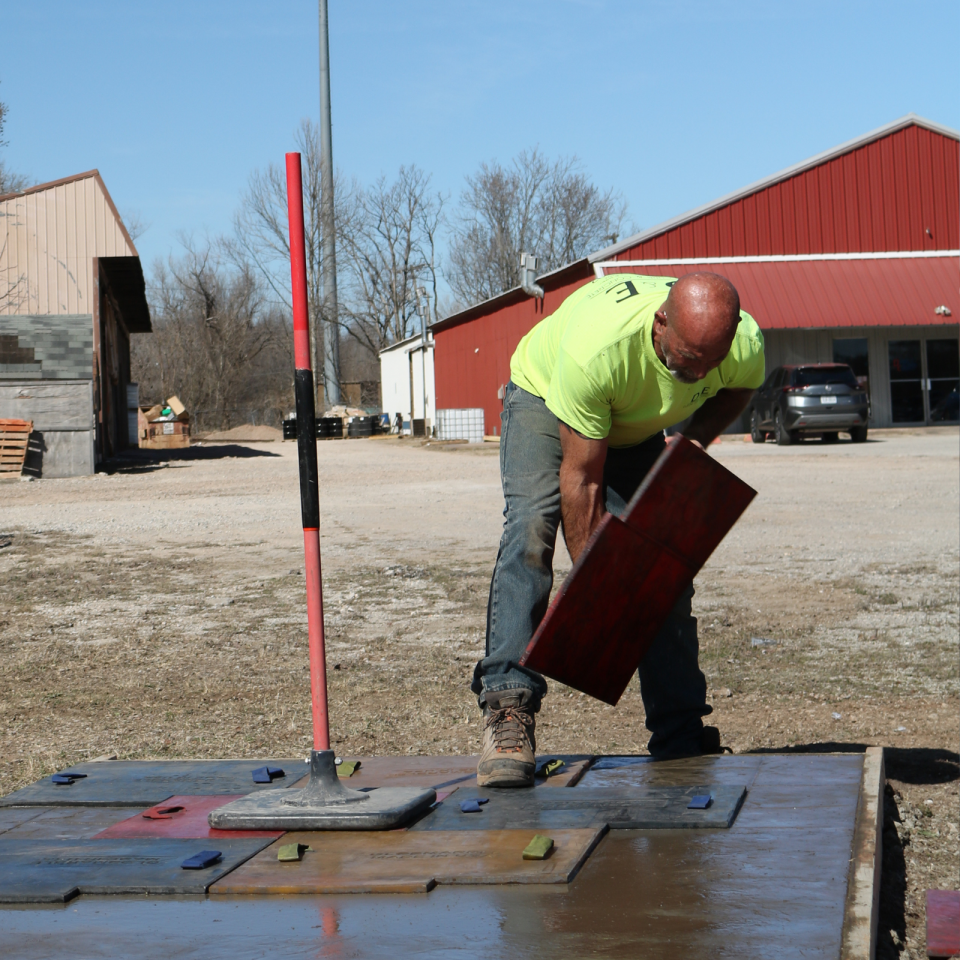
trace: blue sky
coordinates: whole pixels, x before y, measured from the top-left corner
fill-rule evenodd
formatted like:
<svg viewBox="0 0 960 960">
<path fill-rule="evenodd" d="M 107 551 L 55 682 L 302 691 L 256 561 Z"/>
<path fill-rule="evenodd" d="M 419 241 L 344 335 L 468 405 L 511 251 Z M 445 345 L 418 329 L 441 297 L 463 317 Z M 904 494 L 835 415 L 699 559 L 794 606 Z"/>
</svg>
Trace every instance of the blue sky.
<svg viewBox="0 0 960 960">
<path fill-rule="evenodd" d="M 953 2 L 687 0 L 527 0 L 521 2 L 330 0 L 334 154 L 339 171 L 364 183 L 413 162 L 432 174 L 435 187 L 456 197 L 464 179 L 482 160 L 506 160 L 536 144 L 549 156 L 577 154 L 598 185 L 620 189 L 629 202 L 630 222 L 643 229 L 910 112 L 960 128 L 960 104 L 955 65 L 960 6 Z M 0 99 L 9 107 L 3 154 L 9 167 L 39 182 L 98 167 L 121 212 L 136 211 L 150 226 L 137 243 L 146 266 L 178 248 L 177 232 L 216 234 L 230 229 L 232 215 L 251 170 L 282 159 L 301 117 L 319 117 L 317 6 L 309 0 L 276 3 L 158 0 L 150 4 L 89 0 L 7 1 L 4 19 L 7 40 L 0 55 Z"/>
</svg>

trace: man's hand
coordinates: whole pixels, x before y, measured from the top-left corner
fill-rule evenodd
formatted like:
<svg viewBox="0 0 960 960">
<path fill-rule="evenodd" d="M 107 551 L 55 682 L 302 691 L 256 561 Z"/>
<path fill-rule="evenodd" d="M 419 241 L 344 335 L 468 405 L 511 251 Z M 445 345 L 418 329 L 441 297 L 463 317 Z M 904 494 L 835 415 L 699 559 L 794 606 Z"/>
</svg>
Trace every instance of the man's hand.
<svg viewBox="0 0 960 960">
<path fill-rule="evenodd" d="M 728 426 L 733 422 L 748 405 L 754 393 L 753 389 L 723 388 L 713 397 L 709 399 L 695 412 L 683 433 L 686 438 L 696 443 L 704 450 Z"/>
<path fill-rule="evenodd" d="M 604 514 L 603 493 L 603 475 L 607 449 L 607 439 L 599 440 L 587 438 L 561 421 L 559 427 L 562 452 L 560 475 L 561 514 L 565 541 L 572 560 L 576 561 L 590 536 L 599 524 Z"/>
</svg>

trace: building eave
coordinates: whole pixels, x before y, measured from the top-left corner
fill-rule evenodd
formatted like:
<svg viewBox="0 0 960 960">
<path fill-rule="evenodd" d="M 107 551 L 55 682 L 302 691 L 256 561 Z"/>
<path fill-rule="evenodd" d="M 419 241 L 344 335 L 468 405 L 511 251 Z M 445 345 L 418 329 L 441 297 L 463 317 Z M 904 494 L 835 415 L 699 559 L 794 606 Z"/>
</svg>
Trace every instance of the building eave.
<svg viewBox="0 0 960 960">
<path fill-rule="evenodd" d="M 466 322 L 513 303 L 521 302 L 531 297 L 518 286 L 486 300 L 473 305 L 457 313 L 436 322 L 428 328 L 433 332 L 442 331 Z M 589 259 L 585 257 L 535 278 L 537 283 L 546 290 L 556 288 L 581 273 L 588 277 L 593 273 Z"/>
</svg>

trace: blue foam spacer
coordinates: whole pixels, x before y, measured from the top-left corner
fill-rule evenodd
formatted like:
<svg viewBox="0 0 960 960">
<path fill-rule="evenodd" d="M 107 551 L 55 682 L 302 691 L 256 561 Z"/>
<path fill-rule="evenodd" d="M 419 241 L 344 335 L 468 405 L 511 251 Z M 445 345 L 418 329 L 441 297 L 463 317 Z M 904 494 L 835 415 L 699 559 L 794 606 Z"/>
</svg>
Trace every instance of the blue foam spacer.
<svg viewBox="0 0 960 960">
<path fill-rule="evenodd" d="M 265 766 L 252 771 L 252 777 L 254 782 L 259 783 L 272 783 L 273 780 L 285 776 L 285 774 L 282 768 Z"/>
<path fill-rule="evenodd" d="M 77 780 L 86 778 L 87 774 L 67 773 L 59 773 L 54 775 L 50 778 L 52 783 L 60 785 L 71 785 Z"/>
<path fill-rule="evenodd" d="M 698 795 L 691 798 L 691 801 L 687 804 L 687 809 L 707 809 L 712 803 L 712 795 Z"/>
<path fill-rule="evenodd" d="M 220 851 L 210 850 L 205 850 L 184 860 L 181 865 L 182 869 L 203 869 L 213 865 L 220 860 L 222 855 Z"/>
</svg>

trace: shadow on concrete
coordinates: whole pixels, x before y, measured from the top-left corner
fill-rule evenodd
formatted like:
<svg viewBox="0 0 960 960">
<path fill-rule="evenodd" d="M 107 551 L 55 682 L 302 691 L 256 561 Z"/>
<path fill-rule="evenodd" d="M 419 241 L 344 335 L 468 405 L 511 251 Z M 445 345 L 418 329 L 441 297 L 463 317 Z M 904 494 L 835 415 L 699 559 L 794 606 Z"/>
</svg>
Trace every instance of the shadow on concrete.
<svg viewBox="0 0 960 960">
<path fill-rule="evenodd" d="M 877 960 L 899 960 L 906 937 L 906 917 L 905 904 L 907 884 L 906 871 L 906 861 L 903 846 L 896 825 L 901 819 L 893 788 L 889 783 L 884 788 L 883 809 L 882 858 L 876 953 Z"/>
<path fill-rule="evenodd" d="M 281 454 L 232 443 L 218 443 L 210 446 L 197 445 L 186 448 L 163 450 L 131 449 L 122 455 L 109 459 L 98 466 L 98 472 L 110 474 L 134 474 L 150 472 L 173 462 L 190 462 L 216 460 L 231 458 L 280 458 Z"/>
<path fill-rule="evenodd" d="M 905 852 L 897 827 L 901 817 L 893 786 L 888 782 L 884 787 L 881 879 L 876 960 L 898 960 L 902 955 L 906 934 L 906 917 L 905 902 L 907 885 Z M 884 747 L 885 776 L 890 780 L 913 785 L 944 784 L 960 779 L 960 753 L 940 748 L 916 748 Z M 780 748 L 757 748 L 750 753 L 862 753 L 867 748 L 865 744 L 826 741 Z"/>
<path fill-rule="evenodd" d="M 885 773 L 888 779 L 915 785 L 948 783 L 960 779 L 960 753 L 940 748 L 905 748 L 884 746 Z M 863 753 L 867 744 L 826 741 L 778 748 L 758 748 L 748 752 L 755 753 Z"/>
</svg>

